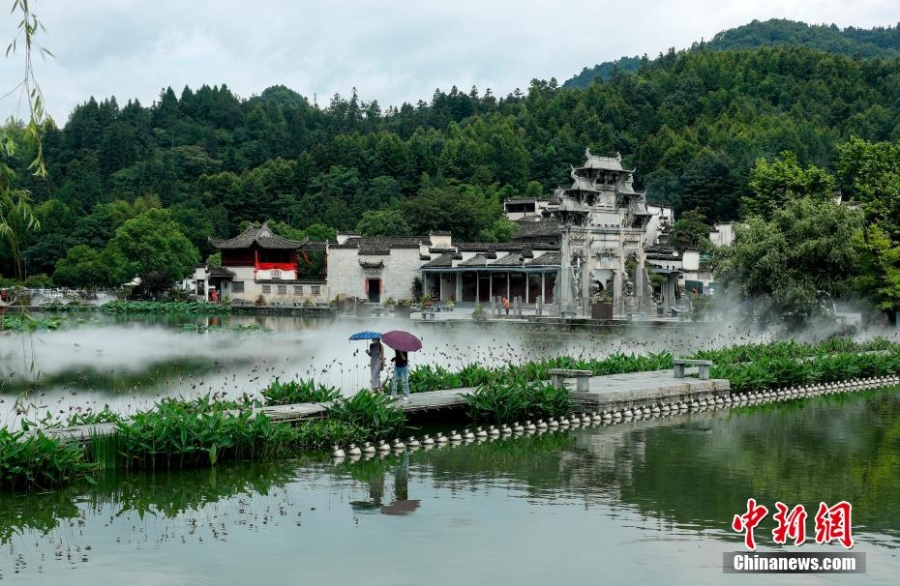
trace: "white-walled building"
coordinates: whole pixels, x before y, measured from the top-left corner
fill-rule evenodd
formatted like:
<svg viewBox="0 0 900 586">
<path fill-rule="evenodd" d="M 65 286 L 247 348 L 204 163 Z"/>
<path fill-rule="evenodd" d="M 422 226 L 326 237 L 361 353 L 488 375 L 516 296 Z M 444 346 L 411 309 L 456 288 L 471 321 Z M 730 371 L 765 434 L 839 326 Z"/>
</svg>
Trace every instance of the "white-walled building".
<svg viewBox="0 0 900 586">
<path fill-rule="evenodd" d="M 261 298 L 265 304 L 280 305 L 326 304 L 329 299 L 327 283 L 324 279 L 305 280 L 300 278 L 299 263 L 308 261 L 304 250 L 309 244 L 308 238 L 298 242 L 275 235 L 266 223 L 260 226 L 251 225 L 242 235 L 226 240 L 210 239 L 210 243 L 222 253 L 222 267 L 195 271 L 195 291 L 208 291 L 210 285 L 216 285 L 220 299 L 255 303 Z"/>
<path fill-rule="evenodd" d="M 380 303 L 388 299 L 413 301 L 413 284 L 422 263 L 428 260 L 430 249 L 450 249 L 450 233 L 436 232 L 426 237 L 363 237 L 356 233 L 338 233 L 337 241 L 328 245 L 327 268 L 329 290 L 332 298 L 336 296 L 365 299 L 372 303 Z"/>
</svg>

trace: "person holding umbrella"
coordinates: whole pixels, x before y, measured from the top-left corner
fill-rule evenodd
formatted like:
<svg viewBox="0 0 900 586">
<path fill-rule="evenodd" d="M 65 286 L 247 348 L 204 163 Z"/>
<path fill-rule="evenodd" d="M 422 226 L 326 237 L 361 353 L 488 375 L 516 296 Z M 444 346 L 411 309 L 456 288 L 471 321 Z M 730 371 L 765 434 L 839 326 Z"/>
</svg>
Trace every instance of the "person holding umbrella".
<svg viewBox="0 0 900 586">
<path fill-rule="evenodd" d="M 402 382 L 404 395 L 403 400 L 410 401 L 410 390 L 408 378 L 409 374 L 408 367 L 408 356 L 407 351 L 395 350 L 395 356 L 391 360 L 394 364 L 394 375 L 391 384 L 391 398 L 395 400 L 398 384 L 398 380 Z"/>
<path fill-rule="evenodd" d="M 381 373 L 384 369 L 385 362 L 384 351 L 380 338 L 374 338 L 366 352 L 370 357 L 370 368 L 371 374 L 370 381 L 370 385 L 372 392 L 381 392 Z"/>
<path fill-rule="evenodd" d="M 408 332 L 395 330 L 382 334 L 382 339 L 385 344 L 395 350 L 395 356 L 391 360 L 394 364 L 394 373 L 391 384 L 391 398 L 396 398 L 397 386 L 399 380 L 403 383 L 404 400 L 410 401 L 410 389 L 408 379 L 409 375 L 408 364 L 408 352 L 414 352 L 422 348 L 422 342 L 417 338 Z"/>
</svg>

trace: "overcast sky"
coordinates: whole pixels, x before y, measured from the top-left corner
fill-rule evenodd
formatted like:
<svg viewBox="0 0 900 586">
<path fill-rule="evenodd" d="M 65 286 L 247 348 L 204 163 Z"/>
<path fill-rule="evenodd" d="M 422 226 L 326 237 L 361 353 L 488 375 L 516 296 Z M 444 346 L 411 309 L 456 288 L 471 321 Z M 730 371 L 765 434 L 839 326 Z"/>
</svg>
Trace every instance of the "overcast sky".
<svg viewBox="0 0 900 586">
<path fill-rule="evenodd" d="M 686 48 L 693 42 L 758 19 L 780 18 L 855 27 L 896 26 L 900 18 L 897 0 L 638 0 L 630 2 L 619 0 L 376 0 L 31 0 L 31 6 L 46 28 L 39 41 L 56 55 L 54 60 L 35 60 L 35 70 L 50 112 L 62 126 L 73 108 L 93 96 L 99 100 L 115 95 L 120 105 L 135 97 L 146 107 L 159 97 L 160 89 L 171 85 L 179 96 L 183 86 L 226 84 L 240 97 L 249 97 L 279 83 L 325 105 L 335 92 L 347 96 L 355 86 L 362 101 L 378 100 L 382 107 L 421 100 L 429 101 L 436 88 L 491 89 L 498 97 L 528 86 L 531 79 L 556 77 L 561 83 L 587 66 L 628 55 L 657 55 L 671 47 Z M 0 91 L 8 93 L 24 75 L 22 53 L 0 60 Z M 0 115 L 24 117 L 20 95 L 16 91 L 0 100 Z M 14 36 L 19 14 L 0 11 L 2 47 Z"/>
</svg>

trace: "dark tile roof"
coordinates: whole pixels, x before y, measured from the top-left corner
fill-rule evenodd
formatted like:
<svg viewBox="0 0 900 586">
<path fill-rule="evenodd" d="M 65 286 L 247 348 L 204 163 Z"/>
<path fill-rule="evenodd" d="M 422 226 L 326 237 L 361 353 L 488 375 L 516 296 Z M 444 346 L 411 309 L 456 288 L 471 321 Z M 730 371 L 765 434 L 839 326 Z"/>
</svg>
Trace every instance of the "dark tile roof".
<svg viewBox="0 0 900 586">
<path fill-rule="evenodd" d="M 581 169 L 595 169 L 615 171 L 622 171 L 624 170 L 621 164 L 621 156 L 617 153 L 615 157 L 598 156 L 593 154 L 588 150 L 585 151 L 586 162 L 585 162 Z"/>
<path fill-rule="evenodd" d="M 452 267 L 452 262 L 454 257 L 453 253 L 444 253 L 428 262 L 424 264 L 421 268 L 447 268 Z"/>
<path fill-rule="evenodd" d="M 218 267 L 211 266 L 209 269 L 209 278 L 230 279 L 235 277 L 235 273 L 230 270 L 226 269 L 222 267 Z"/>
<path fill-rule="evenodd" d="M 557 220 L 543 220 L 539 221 L 529 220 L 520 220 L 516 222 L 518 226 L 518 230 L 513 239 L 540 237 L 549 236 L 560 236 L 560 229 Z"/>
<path fill-rule="evenodd" d="M 676 251 L 676 249 L 670 246 L 662 245 L 657 245 L 645 248 L 645 256 L 647 260 L 658 260 L 671 262 L 681 260 L 681 254 Z"/>
<path fill-rule="evenodd" d="M 496 252 L 496 250 L 518 250 L 527 245 L 520 243 L 504 243 L 500 244 L 496 243 L 461 243 L 457 245 L 458 250 L 462 252 Z"/>
<path fill-rule="evenodd" d="M 486 266 L 487 264 L 485 256 L 482 254 L 478 254 L 475 256 L 465 261 L 460 262 L 458 266 Z"/>
<path fill-rule="evenodd" d="M 255 226 L 251 225 L 244 233 L 234 238 L 227 240 L 218 240 L 209 238 L 209 242 L 217 249 L 241 249 L 250 248 L 254 243 L 261 248 L 268 249 L 278 249 L 295 250 L 304 247 L 310 240 L 307 238 L 300 242 L 283 238 L 273 233 L 266 223 L 261 226 Z"/>
<path fill-rule="evenodd" d="M 420 237 L 351 237 L 343 244 L 331 244 L 331 248 L 359 248 L 359 255 L 389 255 L 392 248 L 400 248 L 407 249 L 419 247 L 424 238 Z"/>
<path fill-rule="evenodd" d="M 560 264 L 561 254 L 557 251 L 549 251 L 551 252 L 546 252 L 526 262 L 526 266 L 556 266 Z"/>
<path fill-rule="evenodd" d="M 517 252 L 514 252 L 496 260 L 495 262 L 491 263 L 491 266 L 523 266 L 523 260 L 522 255 Z"/>
<path fill-rule="evenodd" d="M 645 257 L 647 261 L 648 260 L 663 261 L 672 262 L 681 261 L 681 255 L 675 255 L 671 253 L 646 253 Z"/>
</svg>

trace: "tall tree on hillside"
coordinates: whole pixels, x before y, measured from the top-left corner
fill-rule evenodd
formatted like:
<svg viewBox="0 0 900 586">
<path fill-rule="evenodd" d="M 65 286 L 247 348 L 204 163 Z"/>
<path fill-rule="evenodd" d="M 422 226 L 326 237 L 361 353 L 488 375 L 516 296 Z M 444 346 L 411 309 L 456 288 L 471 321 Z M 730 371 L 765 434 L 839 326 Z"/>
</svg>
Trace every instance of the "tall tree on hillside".
<svg viewBox="0 0 900 586">
<path fill-rule="evenodd" d="M 900 142 L 885 142 L 873 143 L 855 138 L 838 147 L 840 154 L 839 173 L 850 197 L 861 203 L 866 216 L 866 228 L 853 240 L 860 257 L 858 286 L 860 293 L 871 299 L 875 305 L 885 312 L 891 324 L 895 324 L 900 306 Z"/>
<path fill-rule="evenodd" d="M 774 162 L 770 163 L 764 159 L 759 159 L 750 176 L 749 186 L 754 195 L 744 198 L 743 209 L 746 214 L 758 215 L 770 219 L 776 211 L 781 209 L 792 200 L 808 197 L 823 201 L 834 197 L 836 182 L 834 177 L 823 169 L 813 166 L 804 169 L 799 165 L 796 154 L 790 152 L 782 152 Z"/>
</svg>

